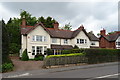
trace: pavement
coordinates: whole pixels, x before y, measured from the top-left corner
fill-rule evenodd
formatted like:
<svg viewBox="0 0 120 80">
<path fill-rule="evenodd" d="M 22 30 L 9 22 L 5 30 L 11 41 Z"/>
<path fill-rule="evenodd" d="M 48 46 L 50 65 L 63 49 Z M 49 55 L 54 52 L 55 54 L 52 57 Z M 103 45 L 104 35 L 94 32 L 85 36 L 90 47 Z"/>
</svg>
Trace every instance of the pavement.
<svg viewBox="0 0 120 80">
<path fill-rule="evenodd" d="M 67 75 L 66 75 L 67 76 L 63 76 L 63 73 L 65 75 L 65 72 L 67 72 L 72 73 L 68 75 L 71 75 L 72 78 L 76 77 L 74 78 L 79 77 L 81 76 L 77 75 L 79 76 L 72 76 L 73 73 L 75 73 L 73 74 L 77 73 L 81 74 L 79 72 L 84 72 L 84 70 L 87 70 L 85 73 L 84 75 L 88 73 L 86 72 L 88 71 L 89 74 L 89 71 L 94 72 L 94 74 L 96 73 L 93 71 L 98 70 L 100 70 L 98 71 L 102 70 L 103 67 L 103 69 L 106 73 L 105 69 L 106 70 L 110 73 L 109 70 L 111 70 L 112 70 L 112 72 L 114 73 L 112 74 L 111 75 L 113 75 L 117 76 L 118 74 L 117 75 L 118 70 L 117 72 L 115 71 L 119 69 L 117 68 L 118 66 L 118 62 L 110 62 L 108 63 L 95 64 L 85 65 L 78 66 L 66 67 L 59 68 L 47 69 L 41 69 L 37 70 L 25 71 L 20 71 L 14 72 L 4 73 L 2 74 L 2 78 L 25 78 L 23 77 L 28 78 L 28 77 L 31 78 L 29 77 L 33 78 L 31 77 L 36 78 L 37 77 L 38 78 L 42 78 L 40 77 L 46 78 L 46 74 L 47 75 L 49 76 L 47 76 L 48 78 L 52 76 L 53 78 L 55 74 L 59 74 L 54 77 L 58 77 L 63 77 L 63 78 L 66 77 L 71 77 Z M 59 73 L 62 73 L 61 76 L 60 75 Z M 68 72 L 70 71 L 74 71 L 72 72 Z M 106 75 L 106 76 L 110 76 L 110 75 Z M 113 71 L 112 69 L 116 69 L 114 70 Z M 51 74 L 52 72 L 54 75 Z M 75 71 L 79 71 L 77 72 Z"/>
</svg>

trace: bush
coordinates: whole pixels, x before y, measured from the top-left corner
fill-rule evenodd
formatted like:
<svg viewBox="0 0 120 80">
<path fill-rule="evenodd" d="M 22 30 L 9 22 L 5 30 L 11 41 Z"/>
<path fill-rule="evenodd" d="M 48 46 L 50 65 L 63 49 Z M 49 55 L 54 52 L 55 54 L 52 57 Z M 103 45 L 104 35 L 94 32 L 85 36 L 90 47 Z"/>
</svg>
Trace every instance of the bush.
<svg viewBox="0 0 120 80">
<path fill-rule="evenodd" d="M 69 50 L 62 50 L 62 54 L 70 54 L 72 52 Z"/>
<path fill-rule="evenodd" d="M 48 58 L 61 57 L 74 56 L 81 56 L 85 54 L 82 53 L 70 53 L 72 54 L 68 54 L 56 55 L 50 55 L 45 58 L 49 59 Z"/>
<path fill-rule="evenodd" d="M 48 48 L 46 52 L 47 55 L 53 55 L 53 53 L 52 49 L 50 49 Z"/>
<path fill-rule="evenodd" d="M 79 48 L 76 44 L 73 49 L 79 49 Z"/>
<path fill-rule="evenodd" d="M 34 60 L 39 61 L 37 60 L 43 61 L 44 59 L 44 55 L 38 54 L 37 56 L 36 54 Z"/>
<path fill-rule="evenodd" d="M 71 49 L 71 53 L 83 53 L 84 51 L 84 49 L 82 48 L 80 49 Z"/>
<path fill-rule="evenodd" d="M 29 59 L 27 52 L 27 49 L 25 49 L 22 55 L 21 60 L 24 61 L 28 61 Z"/>
<path fill-rule="evenodd" d="M 2 72 L 12 71 L 13 69 L 13 64 L 11 63 L 5 63 L 3 64 L 2 65 Z"/>
<path fill-rule="evenodd" d="M 118 61 L 118 54 L 120 54 L 120 50 L 116 49 L 102 49 L 98 48 L 100 49 L 85 49 L 84 51 L 86 54 L 87 59 L 88 57 L 88 63 L 92 64 L 95 63 L 100 63 L 107 62 Z"/>
</svg>

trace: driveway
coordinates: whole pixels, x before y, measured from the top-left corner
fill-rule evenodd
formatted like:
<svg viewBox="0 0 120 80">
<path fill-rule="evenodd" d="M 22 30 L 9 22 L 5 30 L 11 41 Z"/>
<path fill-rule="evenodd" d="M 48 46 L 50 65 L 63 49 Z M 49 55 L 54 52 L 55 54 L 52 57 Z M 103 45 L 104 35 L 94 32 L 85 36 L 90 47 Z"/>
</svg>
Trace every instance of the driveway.
<svg viewBox="0 0 120 80">
<path fill-rule="evenodd" d="M 13 60 L 14 68 L 13 72 L 14 70 L 14 72 L 19 71 L 27 71 L 34 70 L 41 69 L 43 64 L 43 61 L 22 61 L 18 58 L 20 57 L 11 57 L 12 62 Z"/>
</svg>

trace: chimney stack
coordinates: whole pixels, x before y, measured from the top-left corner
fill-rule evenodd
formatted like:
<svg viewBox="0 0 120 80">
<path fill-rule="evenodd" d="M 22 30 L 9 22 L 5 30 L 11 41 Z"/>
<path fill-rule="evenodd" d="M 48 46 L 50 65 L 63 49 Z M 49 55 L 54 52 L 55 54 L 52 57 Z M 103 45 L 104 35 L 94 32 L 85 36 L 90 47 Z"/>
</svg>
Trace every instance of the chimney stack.
<svg viewBox="0 0 120 80">
<path fill-rule="evenodd" d="M 54 24 L 54 29 L 60 29 L 58 28 L 59 24 L 56 20 Z"/>
<path fill-rule="evenodd" d="M 84 29 L 84 26 L 82 25 L 77 29 Z"/>
<path fill-rule="evenodd" d="M 104 35 L 106 35 L 106 31 L 103 27 L 103 30 L 100 31 L 100 35 L 106 36 Z"/>
<path fill-rule="evenodd" d="M 26 22 L 25 15 L 23 15 L 22 20 L 22 27 L 26 27 Z"/>
</svg>

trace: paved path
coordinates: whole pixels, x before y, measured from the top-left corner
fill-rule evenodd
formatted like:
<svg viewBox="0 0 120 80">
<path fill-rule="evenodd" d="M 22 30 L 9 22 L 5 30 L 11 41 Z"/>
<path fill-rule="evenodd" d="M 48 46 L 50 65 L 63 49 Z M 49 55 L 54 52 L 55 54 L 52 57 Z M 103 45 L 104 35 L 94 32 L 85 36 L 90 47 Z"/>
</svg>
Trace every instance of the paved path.
<svg viewBox="0 0 120 80">
<path fill-rule="evenodd" d="M 20 57 L 11 57 L 11 59 L 14 65 L 14 71 L 12 72 L 24 71 L 37 70 L 41 69 L 43 64 L 43 61 L 22 61 L 18 58 Z"/>
</svg>

